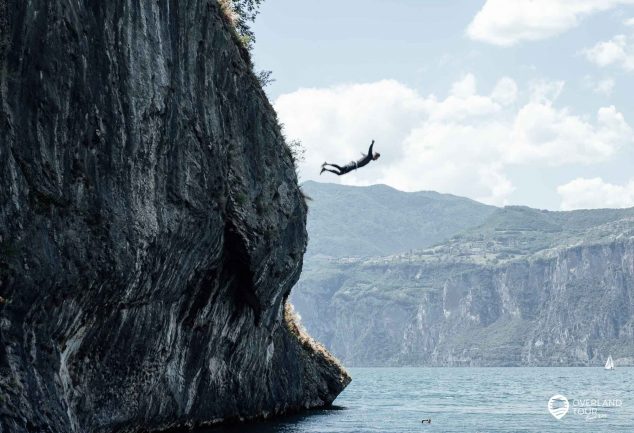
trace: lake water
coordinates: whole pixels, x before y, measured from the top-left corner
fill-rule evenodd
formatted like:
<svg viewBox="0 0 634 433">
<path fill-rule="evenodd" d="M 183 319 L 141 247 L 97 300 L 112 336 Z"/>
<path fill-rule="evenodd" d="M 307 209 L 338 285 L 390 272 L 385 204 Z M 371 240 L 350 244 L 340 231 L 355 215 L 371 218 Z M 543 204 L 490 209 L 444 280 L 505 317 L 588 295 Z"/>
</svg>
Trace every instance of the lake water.
<svg viewBox="0 0 634 433">
<path fill-rule="evenodd" d="M 257 424 L 233 426 L 209 430 L 215 433 L 344 433 L 481 432 L 634 432 L 634 368 L 618 368 L 610 372 L 600 368 L 350 368 L 353 382 L 336 400 L 334 409 L 312 411 L 308 414 Z M 567 397 L 569 409 L 566 415 L 558 420 L 549 413 L 548 400 L 557 393 Z M 421 419 L 430 419 L 432 424 L 422 424 Z"/>
</svg>

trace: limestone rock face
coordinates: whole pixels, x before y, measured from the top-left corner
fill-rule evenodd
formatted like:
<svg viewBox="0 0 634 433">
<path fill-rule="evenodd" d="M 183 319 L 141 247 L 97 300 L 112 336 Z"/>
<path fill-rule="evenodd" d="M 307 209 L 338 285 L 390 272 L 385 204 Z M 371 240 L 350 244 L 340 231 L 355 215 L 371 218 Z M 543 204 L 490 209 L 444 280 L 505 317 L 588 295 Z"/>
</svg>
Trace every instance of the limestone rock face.
<svg viewBox="0 0 634 433">
<path fill-rule="evenodd" d="M 330 404 L 350 380 L 346 373 L 325 354 L 301 343 L 284 317 L 284 303 L 299 276 L 306 244 L 306 211 L 289 150 L 284 143 L 275 114 L 251 70 L 248 56 L 236 41 L 215 0 L 103 1 L 0 0 L 0 297 L 0 431 L 98 432 L 156 430 L 203 425 L 230 419 L 264 416 Z"/>
<path fill-rule="evenodd" d="M 422 260 L 413 258 L 372 259 L 350 262 L 308 264 L 307 272 L 314 266 L 322 269 L 319 278 L 304 279 L 293 293 L 293 302 L 309 332 L 322 342 L 349 366 L 602 366 L 610 353 L 619 365 L 634 365 L 634 238 L 629 237 L 611 242 L 570 247 L 549 255 L 516 259 L 497 265 L 452 261 L 446 258 Z"/>
</svg>

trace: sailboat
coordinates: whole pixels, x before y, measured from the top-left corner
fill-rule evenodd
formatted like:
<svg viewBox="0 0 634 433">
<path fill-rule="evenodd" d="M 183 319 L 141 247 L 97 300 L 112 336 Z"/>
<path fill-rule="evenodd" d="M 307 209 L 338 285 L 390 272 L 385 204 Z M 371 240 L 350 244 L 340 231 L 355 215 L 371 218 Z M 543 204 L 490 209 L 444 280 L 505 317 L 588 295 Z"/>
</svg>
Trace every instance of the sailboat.
<svg viewBox="0 0 634 433">
<path fill-rule="evenodd" d="M 612 358 L 611 355 L 610 355 L 607 360 L 605 365 L 605 369 L 608 370 L 613 370 L 614 368 L 614 363 Z"/>
</svg>

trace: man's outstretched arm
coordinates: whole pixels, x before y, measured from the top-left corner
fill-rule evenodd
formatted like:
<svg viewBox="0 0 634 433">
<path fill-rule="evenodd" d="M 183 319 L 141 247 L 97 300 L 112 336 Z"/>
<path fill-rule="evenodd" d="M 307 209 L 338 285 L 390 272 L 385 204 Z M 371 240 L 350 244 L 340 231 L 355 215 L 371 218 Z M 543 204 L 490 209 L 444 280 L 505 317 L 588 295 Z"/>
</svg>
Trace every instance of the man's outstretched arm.
<svg viewBox="0 0 634 433">
<path fill-rule="evenodd" d="M 374 140 L 372 140 L 372 142 L 369 148 L 368 155 L 371 157 L 373 157 L 373 150 Z"/>
</svg>

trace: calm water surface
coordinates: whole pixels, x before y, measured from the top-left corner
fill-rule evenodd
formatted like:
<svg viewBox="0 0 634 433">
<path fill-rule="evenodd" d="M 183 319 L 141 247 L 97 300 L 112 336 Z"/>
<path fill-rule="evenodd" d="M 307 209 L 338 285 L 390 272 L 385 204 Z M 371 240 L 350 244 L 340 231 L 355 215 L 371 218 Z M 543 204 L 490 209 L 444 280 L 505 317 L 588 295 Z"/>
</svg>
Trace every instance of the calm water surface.
<svg viewBox="0 0 634 433">
<path fill-rule="evenodd" d="M 335 402 L 336 409 L 313 411 L 309 414 L 255 425 L 244 425 L 209 430 L 210 433 L 346 433 L 392 432 L 396 433 L 431 432 L 634 432 L 634 368 L 618 368 L 613 371 L 606 371 L 601 368 L 358 368 L 349 370 L 354 380 Z M 548 401 L 554 394 L 561 394 L 569 400 L 569 412 L 560 420 L 555 419 L 548 411 Z M 611 400 L 612 407 L 581 408 L 590 399 Z M 422 424 L 421 419 L 432 418 L 432 424 Z"/>
</svg>

